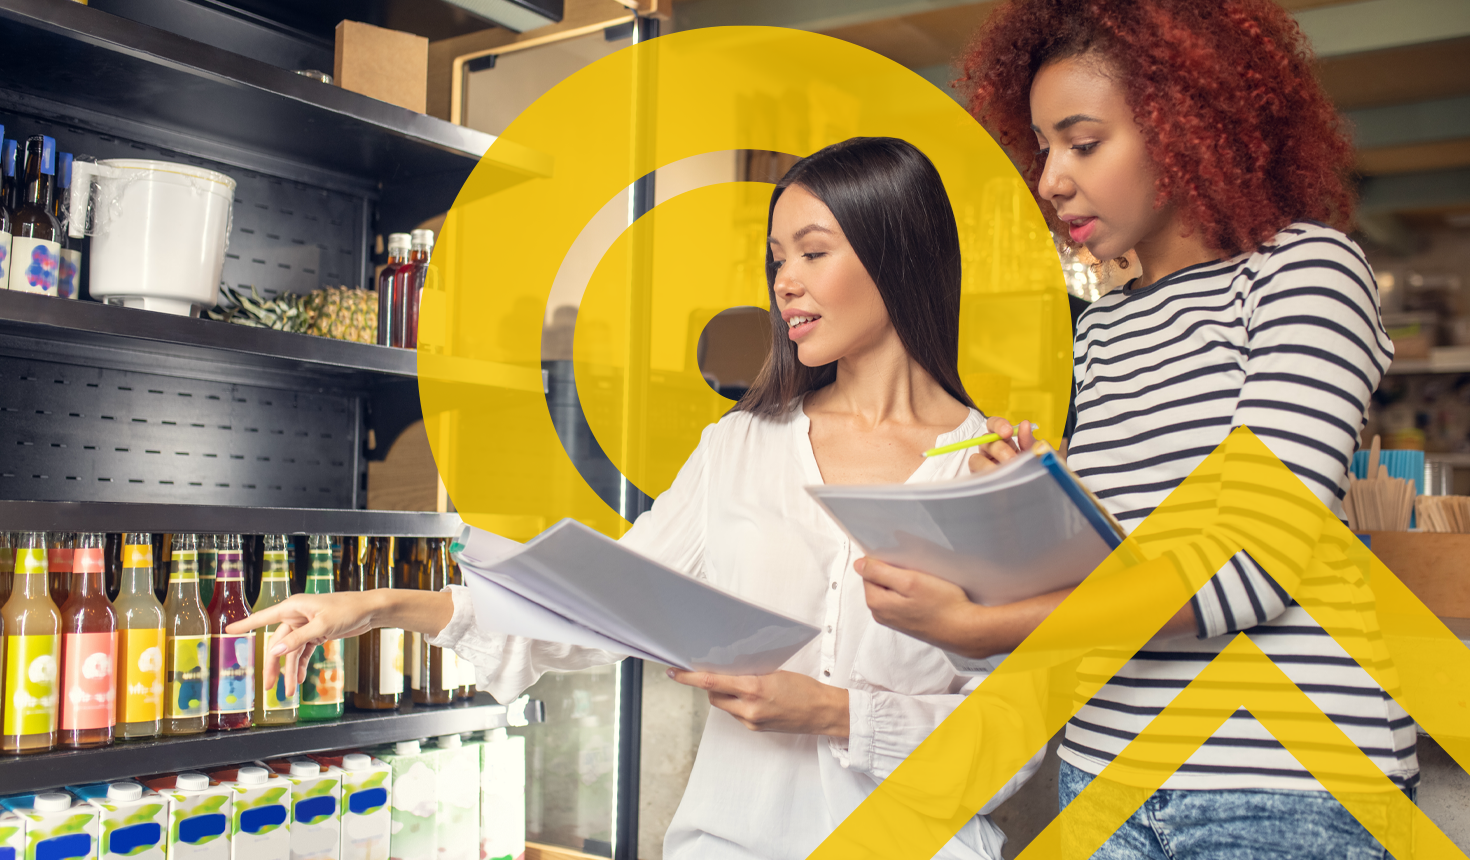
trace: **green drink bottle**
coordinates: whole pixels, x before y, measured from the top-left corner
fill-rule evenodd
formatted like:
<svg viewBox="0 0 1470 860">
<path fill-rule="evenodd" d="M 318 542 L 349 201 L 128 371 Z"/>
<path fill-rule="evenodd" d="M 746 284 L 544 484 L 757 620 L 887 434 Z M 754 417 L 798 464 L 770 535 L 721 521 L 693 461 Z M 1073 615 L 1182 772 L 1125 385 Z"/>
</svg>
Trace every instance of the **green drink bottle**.
<svg viewBox="0 0 1470 860">
<path fill-rule="evenodd" d="M 344 667 L 341 640 L 330 640 L 315 648 L 300 693 L 299 719 L 303 721 L 318 721 L 338 719 L 342 716 L 344 708 Z M 331 540 L 327 535 L 312 535 L 309 544 L 309 569 L 305 587 L 306 594 L 327 594 L 333 592 L 334 567 Z"/>
</svg>

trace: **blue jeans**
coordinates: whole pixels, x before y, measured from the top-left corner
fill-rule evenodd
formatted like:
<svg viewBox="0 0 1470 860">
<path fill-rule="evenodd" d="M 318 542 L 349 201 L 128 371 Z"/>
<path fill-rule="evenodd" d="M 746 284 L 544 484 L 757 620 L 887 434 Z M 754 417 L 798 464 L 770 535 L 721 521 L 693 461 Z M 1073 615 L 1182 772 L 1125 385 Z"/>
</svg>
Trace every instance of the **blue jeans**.
<svg viewBox="0 0 1470 860">
<path fill-rule="evenodd" d="M 1257 858 L 1280 858 L 1284 860 L 1382 860 L 1392 856 L 1331 794 L 1321 791 L 1256 789 L 1248 790 L 1160 790 L 1154 793 L 1093 856 L 1093 860 L 1250 860 Z M 1059 768 L 1059 801 L 1065 809 L 1095 777 L 1063 761 Z M 1411 801 L 1415 799 L 1415 789 L 1405 790 Z M 1064 846 L 1069 835 L 1061 834 Z"/>
</svg>

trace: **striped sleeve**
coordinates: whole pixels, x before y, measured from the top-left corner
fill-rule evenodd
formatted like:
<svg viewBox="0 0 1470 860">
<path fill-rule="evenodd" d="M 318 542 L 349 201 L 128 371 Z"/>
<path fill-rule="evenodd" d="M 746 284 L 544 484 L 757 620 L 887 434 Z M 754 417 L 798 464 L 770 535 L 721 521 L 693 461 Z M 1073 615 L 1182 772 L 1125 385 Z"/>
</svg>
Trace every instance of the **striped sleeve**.
<svg viewBox="0 0 1470 860">
<path fill-rule="evenodd" d="M 1341 512 L 1342 478 L 1349 466 L 1369 400 L 1392 357 L 1392 344 L 1382 326 L 1376 282 L 1359 249 L 1334 231 L 1319 230 L 1286 239 L 1265 258 L 1244 298 L 1243 314 L 1249 339 L 1244 378 L 1231 425 L 1249 427 L 1323 503 L 1336 512 Z M 1243 552 L 1231 560 L 1193 599 L 1202 639 L 1247 629 L 1282 614 L 1288 605 L 1284 591 Z"/>
</svg>

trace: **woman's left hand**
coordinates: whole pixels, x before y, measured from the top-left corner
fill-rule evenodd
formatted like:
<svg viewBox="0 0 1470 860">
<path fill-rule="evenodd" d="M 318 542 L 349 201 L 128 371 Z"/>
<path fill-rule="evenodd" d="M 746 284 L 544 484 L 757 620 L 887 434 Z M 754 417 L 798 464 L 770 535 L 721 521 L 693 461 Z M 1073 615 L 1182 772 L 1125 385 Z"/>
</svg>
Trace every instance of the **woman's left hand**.
<svg viewBox="0 0 1470 860">
<path fill-rule="evenodd" d="M 752 731 L 824 735 L 846 738 L 850 730 L 848 690 L 825 684 L 803 674 L 786 671 L 760 676 L 739 676 L 673 669 L 668 669 L 668 676 L 679 683 L 707 691 L 711 705 L 731 714 Z"/>
<path fill-rule="evenodd" d="M 895 567 L 873 558 L 860 558 L 853 567 L 864 580 L 865 599 L 875 620 L 881 624 L 933 645 L 967 655 L 979 644 L 977 616 L 983 608 L 971 602 L 961 587 L 927 573 Z"/>
</svg>

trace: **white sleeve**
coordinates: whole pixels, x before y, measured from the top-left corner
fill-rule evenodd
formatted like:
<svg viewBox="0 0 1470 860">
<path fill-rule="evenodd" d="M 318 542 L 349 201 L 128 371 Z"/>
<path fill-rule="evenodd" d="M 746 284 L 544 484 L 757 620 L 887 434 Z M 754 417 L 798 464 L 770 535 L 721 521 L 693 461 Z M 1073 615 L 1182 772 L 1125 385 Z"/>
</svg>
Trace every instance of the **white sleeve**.
<svg viewBox="0 0 1470 860">
<path fill-rule="evenodd" d="M 648 511 L 639 516 L 631 528 L 619 541 L 625 546 L 670 568 L 690 576 L 704 578 L 703 563 L 707 536 L 711 449 L 715 446 L 720 424 L 706 426 L 696 448 L 682 466 L 669 489 L 661 494 Z"/>
</svg>

